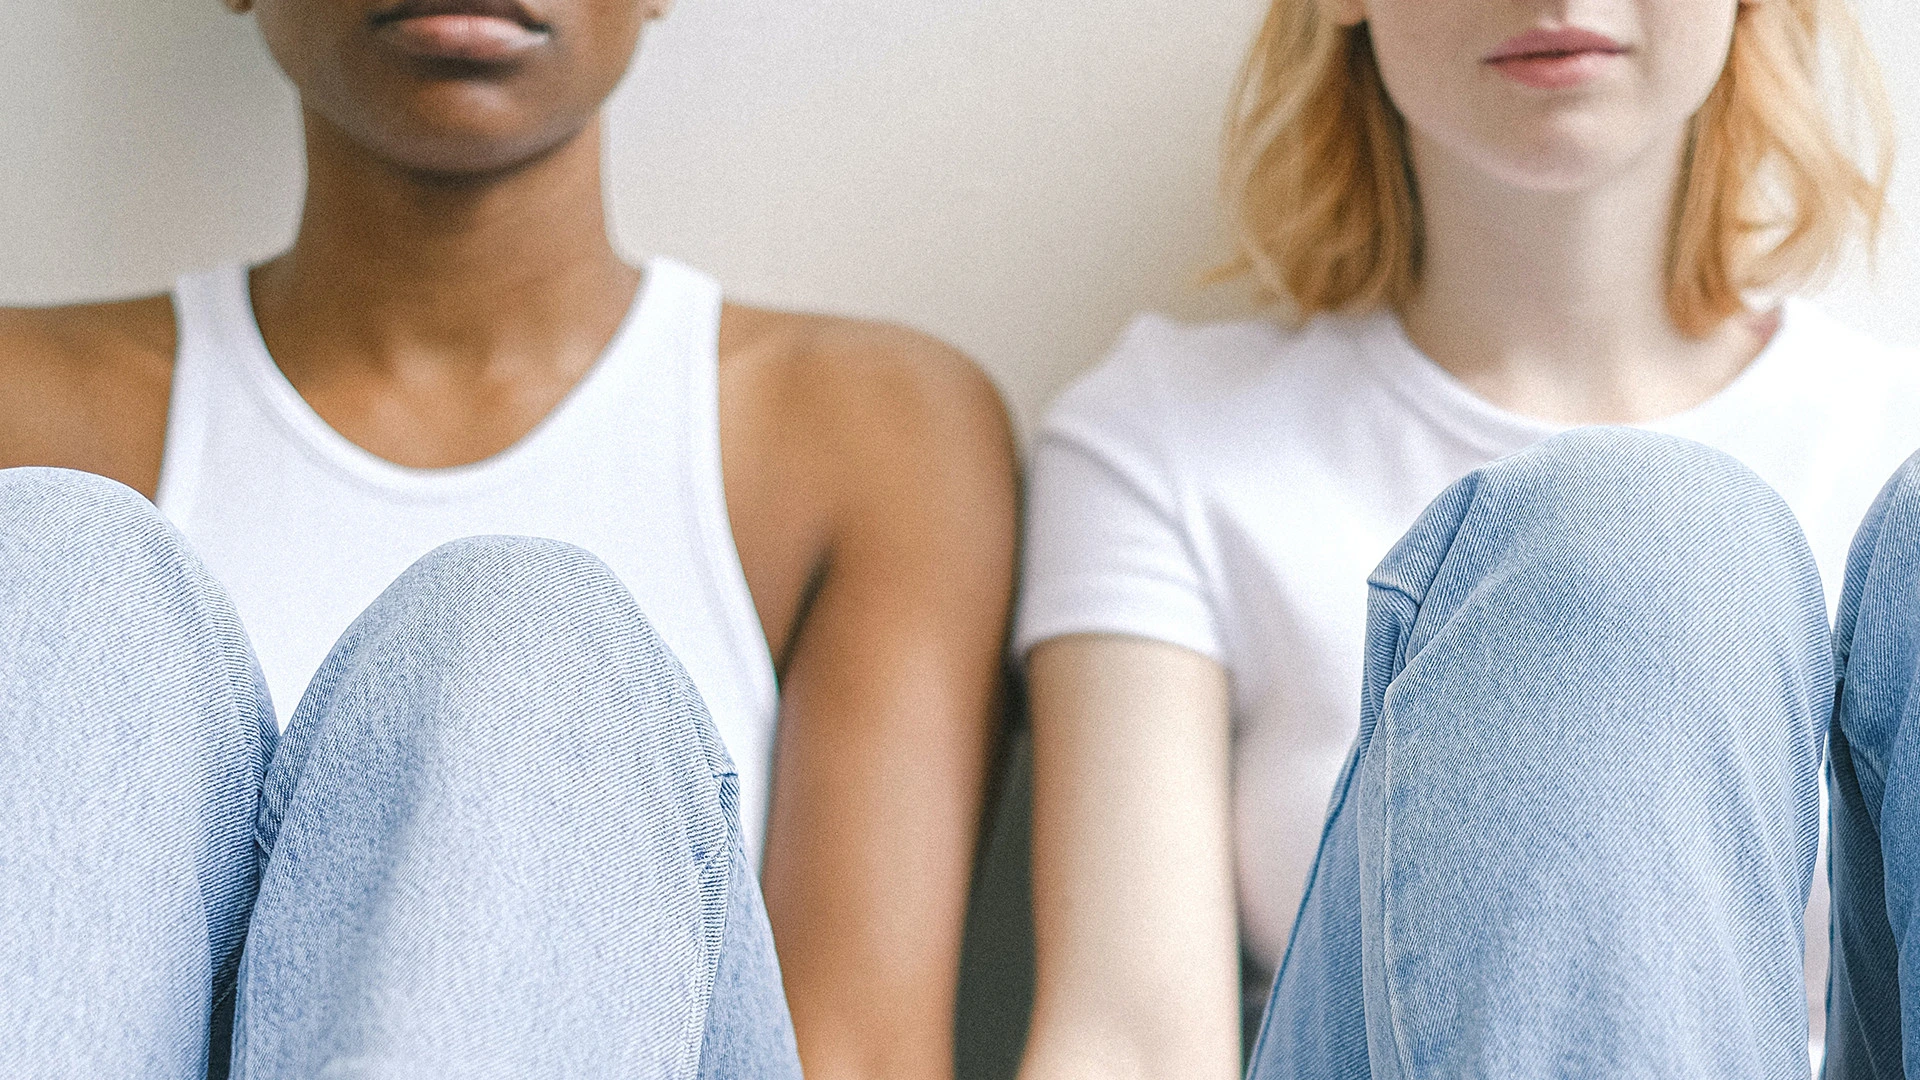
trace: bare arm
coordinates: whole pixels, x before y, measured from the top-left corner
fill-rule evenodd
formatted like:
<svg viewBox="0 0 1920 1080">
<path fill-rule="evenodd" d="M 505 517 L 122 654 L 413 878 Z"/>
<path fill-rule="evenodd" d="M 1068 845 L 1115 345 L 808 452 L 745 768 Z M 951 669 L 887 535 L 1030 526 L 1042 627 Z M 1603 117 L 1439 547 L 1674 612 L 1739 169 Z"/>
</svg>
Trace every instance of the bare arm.
<svg viewBox="0 0 1920 1080">
<path fill-rule="evenodd" d="M 997 721 L 1001 660 L 1013 575 L 1015 488 L 1011 439 L 998 396 L 969 363 L 931 343 L 909 349 L 908 363 L 857 364 L 846 383 L 825 373 L 840 419 L 817 437 L 817 468 L 833 473 L 826 554 L 787 659 L 764 889 L 805 1069 L 812 1080 L 864 1077 L 950 1077 L 959 948 L 990 740 Z"/>
<path fill-rule="evenodd" d="M 1227 676 L 1217 663 L 1177 646 L 1118 636 L 1088 635 L 1045 641 L 1030 654 L 1035 770 L 1033 868 L 1038 974 L 1035 1010 L 1021 1075 L 1024 1080 L 1234 1079 L 1240 1074 L 1238 947 L 1230 842 Z"/>
<path fill-rule="evenodd" d="M 141 301 L 60 309 L 0 310 L 0 467 L 51 466 L 89 471 L 116 479 L 151 497 L 157 484 L 173 361 L 174 330 L 171 305 L 166 296 Z"/>
</svg>

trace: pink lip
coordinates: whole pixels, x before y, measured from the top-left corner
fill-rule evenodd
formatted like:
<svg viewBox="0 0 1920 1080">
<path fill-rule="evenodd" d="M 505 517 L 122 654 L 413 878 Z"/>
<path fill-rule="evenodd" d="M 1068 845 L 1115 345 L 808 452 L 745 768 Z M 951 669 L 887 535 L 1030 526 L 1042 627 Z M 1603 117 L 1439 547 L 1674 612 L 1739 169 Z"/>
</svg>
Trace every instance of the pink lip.
<svg viewBox="0 0 1920 1080">
<path fill-rule="evenodd" d="M 515 59 L 546 43 L 550 35 L 498 17 L 466 15 L 436 15 L 399 20 L 382 29 L 382 35 L 403 51 L 423 58 L 485 63 L 500 63 Z"/>
<path fill-rule="evenodd" d="M 1630 51 L 1627 46 L 1602 34 L 1576 28 L 1536 29 L 1515 36 L 1502 44 L 1486 57 L 1484 62 L 1507 77 L 1535 89 L 1554 90 L 1575 88 L 1601 77 L 1622 57 Z"/>
<path fill-rule="evenodd" d="M 551 41 L 551 27 L 539 21 L 515 0 L 404 0 L 375 14 L 370 22 L 374 31 L 401 52 L 423 59 L 482 64 L 503 64 L 517 60 Z"/>
</svg>

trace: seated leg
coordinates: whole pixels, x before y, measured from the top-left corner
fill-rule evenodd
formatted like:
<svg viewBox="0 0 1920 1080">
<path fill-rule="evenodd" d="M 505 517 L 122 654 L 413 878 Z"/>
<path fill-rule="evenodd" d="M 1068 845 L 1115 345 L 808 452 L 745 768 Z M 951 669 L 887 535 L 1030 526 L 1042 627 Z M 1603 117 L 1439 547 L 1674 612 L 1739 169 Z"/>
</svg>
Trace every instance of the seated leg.
<svg viewBox="0 0 1920 1080">
<path fill-rule="evenodd" d="M 233 1066 L 237 1077 L 695 1077 L 712 1027 L 731 1033 L 728 1051 L 755 1048 L 729 1075 L 797 1078 L 799 1066 L 756 887 L 740 847 L 734 771 L 691 681 L 611 572 L 581 550 L 546 541 L 483 537 L 442 546 L 409 569 L 343 635 L 297 708 L 266 781 L 260 830 L 269 853 L 242 969 Z"/>
<path fill-rule="evenodd" d="M 1842 689 L 1831 745 L 1832 891 L 1832 949 L 1826 1075 L 1839 1080 L 1920 1076 L 1920 955 L 1906 952 L 1920 916 L 1915 894 L 1920 885 L 1920 722 L 1912 715 L 1920 702 L 1920 526 L 1920 456 L 1895 474 L 1866 518 L 1852 548 L 1837 630 Z"/>
<path fill-rule="evenodd" d="M 0 470 L 0 1076 L 45 1078 L 141 1077 L 145 1080 L 199 1080 L 206 1076 L 211 1013 L 230 992 L 260 868 L 252 823 L 275 728 L 253 655 L 231 604 L 146 499 L 109 480 L 59 469 Z"/>
<path fill-rule="evenodd" d="M 1733 460 L 1699 445 L 1626 429 L 1589 429 L 1562 436 L 1471 475 L 1434 503 L 1372 576 L 1361 734 L 1335 794 L 1322 847 L 1253 1057 L 1255 1078 L 1806 1077 L 1806 1017 L 1801 985 L 1802 922 L 1817 845 L 1820 750 L 1832 700 L 1832 660 L 1820 579 L 1796 521 L 1774 492 Z"/>
</svg>

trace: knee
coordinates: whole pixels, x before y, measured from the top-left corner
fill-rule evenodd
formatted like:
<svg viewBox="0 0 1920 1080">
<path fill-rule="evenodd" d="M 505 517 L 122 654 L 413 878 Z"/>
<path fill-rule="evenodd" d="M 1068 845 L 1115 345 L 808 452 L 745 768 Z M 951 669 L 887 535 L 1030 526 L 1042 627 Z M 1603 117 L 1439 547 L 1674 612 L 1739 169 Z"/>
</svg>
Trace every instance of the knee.
<svg viewBox="0 0 1920 1080">
<path fill-rule="evenodd" d="M 1808 544 L 1784 502 L 1760 478 L 1725 454 L 1685 440 L 1628 429 L 1585 429 L 1562 435 L 1477 471 L 1440 498 L 1376 571 L 1372 640 L 1381 651 L 1373 681 L 1384 687 L 1390 669 L 1445 637 L 1475 678 L 1487 656 L 1550 658 L 1541 678 L 1570 664 L 1587 673 L 1584 686 L 1610 695 L 1647 682 L 1648 673 L 1697 688 L 1770 685 L 1795 719 L 1795 732 L 1812 733 L 1831 703 L 1832 654 L 1823 588 Z"/>
<path fill-rule="evenodd" d="M 1482 469 L 1468 480 L 1460 507 L 1461 525 L 1483 539 L 1478 546 L 1526 566 L 1532 573 L 1561 581 L 1568 599 L 1606 600 L 1631 607 L 1668 608 L 1711 596 L 1729 604 L 1751 601 L 1788 608 L 1825 609 L 1818 571 L 1798 522 L 1781 497 L 1749 469 L 1721 451 L 1677 437 L 1627 428 L 1587 428 L 1565 433 Z"/>
<path fill-rule="evenodd" d="M 1896 471 L 1865 516 L 1852 545 L 1836 628 L 1837 658 L 1843 669 L 1839 723 L 1856 756 L 1869 755 L 1869 773 L 1878 773 L 1885 765 L 1875 757 L 1885 752 L 1904 719 L 1914 687 L 1920 684 L 1920 621 L 1911 613 L 1920 608 L 1920 454 L 1915 454 Z"/>
<path fill-rule="evenodd" d="M 16 574 L 30 569 L 50 595 L 73 597 L 75 588 L 87 593 L 105 584 L 121 596 L 141 577 L 176 563 L 184 550 L 177 535 L 148 500 L 115 481 L 89 473 L 53 468 L 0 469 L 0 551 L 4 551 L 3 565 Z"/>
<path fill-rule="evenodd" d="M 1743 464 L 1719 450 L 1681 438 L 1629 428 L 1585 428 L 1550 439 L 1482 470 L 1481 491 L 1499 504 L 1529 510 L 1537 528 L 1588 555 L 1613 552 L 1637 561 L 1653 553 L 1666 557 L 1699 555 L 1712 560 L 1723 554 L 1798 549 L 1805 546 L 1794 516 L 1777 493 Z M 1600 547 L 1617 538 L 1637 543 Z"/>
<path fill-rule="evenodd" d="M 350 627 L 313 681 L 308 697 L 323 701 L 338 697 L 355 679 L 380 678 L 384 689 L 416 700 L 396 721 L 411 729 L 407 738 L 425 737 L 449 745 L 525 744 L 536 734 L 551 750 L 576 735 L 645 740 L 704 750 L 715 775 L 729 770 L 693 682 L 616 575 L 594 555 L 564 542 L 521 537 L 485 536 L 449 542 L 416 561 Z M 570 729 L 557 742 L 556 725 Z"/>
<path fill-rule="evenodd" d="M 1895 471 L 1865 515 L 1852 544 L 1840 611 L 1839 626 L 1843 652 L 1865 608 L 1869 622 L 1881 611 L 1906 608 L 1920 599 L 1920 453 L 1914 454 Z"/>
<path fill-rule="evenodd" d="M 1370 630 L 1368 708 L 1388 732 L 1387 752 L 1362 767 L 1362 791 L 1385 792 L 1443 823 L 1460 808 L 1505 799 L 1516 819 L 1573 806 L 1579 828 L 1606 822 L 1653 837 L 1701 836 L 1696 820 L 1759 822 L 1760 862 L 1791 869 L 1778 896 L 1804 889 L 1815 847 L 1820 743 L 1832 704 L 1831 645 L 1819 573 L 1795 519 L 1775 491 L 1729 456 L 1686 440 L 1626 429 L 1585 429 L 1562 435 L 1482 469 L 1441 498 L 1383 565 L 1374 583 L 1392 590 Z"/>
<path fill-rule="evenodd" d="M 723 850 L 726 834 L 720 818 L 722 778 L 733 771 L 694 684 L 614 573 L 587 551 L 552 540 L 491 536 L 449 542 L 416 561 L 347 629 L 313 679 L 279 746 L 263 795 L 262 840 L 271 848 L 313 761 L 326 760 L 325 776 L 351 776 L 361 789 L 389 792 L 395 804 L 442 797 L 512 815 L 521 811 L 499 803 L 536 790 L 564 803 L 611 791 L 627 803 L 666 806 L 658 798 L 689 800 L 688 819 L 702 822 L 700 851 Z"/>
<path fill-rule="evenodd" d="M 242 697 L 253 699 L 252 652 L 233 606 L 175 530 L 145 498 L 115 481 L 83 472 L 45 468 L 0 469 L 0 607 L 14 626 L 38 628 L 27 636 L 55 648 L 95 657 L 106 668 L 114 668 L 114 654 L 140 669 L 191 654 L 197 668 L 224 674 Z"/>
<path fill-rule="evenodd" d="M 1898 467 L 1884 486 L 1864 519 L 1860 532 L 1864 536 L 1875 534 L 1891 525 L 1904 531 L 1905 536 L 1912 536 L 1920 527 L 1915 521 L 1920 518 L 1920 452 L 1916 452 Z"/>
<path fill-rule="evenodd" d="M 606 653 L 615 638 L 642 652 L 672 656 L 622 582 L 603 562 L 585 550 L 559 541 L 515 536 L 478 536 L 445 543 L 413 563 L 370 607 L 369 614 L 410 635 L 433 634 L 442 664 L 450 671 L 474 674 L 512 664 L 539 665 Z"/>
<path fill-rule="evenodd" d="M 0 708 L 0 756 L 22 745 L 47 768 L 71 769 L 80 788 L 105 782 L 102 792 L 137 792 L 156 835 L 163 818 L 196 818 L 210 846 L 224 851 L 229 866 L 251 849 L 248 809 L 274 742 L 274 719 L 245 634 L 232 604 L 176 532 L 145 498 L 112 480 L 66 469 L 0 469 L 0 625 L 10 710 Z M 233 898 L 209 886 L 209 918 L 224 910 L 223 933 L 232 932 Z M 218 871 L 218 858 L 202 861 L 202 875 Z"/>
</svg>

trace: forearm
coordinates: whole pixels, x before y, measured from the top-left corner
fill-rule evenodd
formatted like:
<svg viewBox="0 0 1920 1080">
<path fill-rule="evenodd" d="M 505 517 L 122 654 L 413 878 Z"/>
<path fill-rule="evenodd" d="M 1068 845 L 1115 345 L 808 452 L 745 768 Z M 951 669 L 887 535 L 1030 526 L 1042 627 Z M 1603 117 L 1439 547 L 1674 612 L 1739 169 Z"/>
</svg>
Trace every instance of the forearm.
<svg viewBox="0 0 1920 1080">
<path fill-rule="evenodd" d="M 951 1080 L 953 1073 L 953 1021 L 965 896 L 965 871 L 956 872 L 949 887 L 942 872 L 917 881 L 903 873 L 887 880 L 824 856 L 801 873 L 781 872 L 775 931 L 789 1002 L 806 1075 L 813 1080 Z M 905 847 L 897 836 L 883 850 Z"/>
<path fill-rule="evenodd" d="M 1217 663 L 1174 647 L 1134 639 L 1088 638 L 1048 641 L 1031 656 L 1035 743 L 1033 871 L 1038 977 L 1035 1011 L 1023 1076 L 1026 1080 L 1076 1080 L 1085 1077 L 1232 1079 L 1239 1071 L 1238 947 L 1230 852 L 1226 679 Z"/>
<path fill-rule="evenodd" d="M 916 1017 L 890 1019 L 875 1025 L 875 1017 L 886 1015 L 869 1010 L 861 1017 L 846 1017 L 844 1023 L 814 1014 L 804 1026 L 808 1034 L 801 1040 L 801 1056 L 807 1080 L 954 1080 L 951 1008 L 946 1008 L 935 1017 L 933 1008 Z"/>
<path fill-rule="evenodd" d="M 802 1056 L 809 1077 L 950 1078 L 953 1070 L 953 1011 L 973 849 L 979 827 L 987 738 L 984 705 L 972 709 L 895 707 L 884 710 L 895 722 L 842 725 L 845 716 L 880 714 L 878 707 L 828 711 L 807 687 L 793 686 L 791 740 L 783 742 L 764 884 Z"/>
<path fill-rule="evenodd" d="M 1203 1034 L 1169 1021 L 1175 1010 L 1151 1010 L 1155 1015 L 1143 1016 L 1115 1011 L 1105 1015 L 1070 1015 L 1042 1003 L 1037 1006 L 1017 1080 L 1238 1080 L 1240 1067 L 1236 1032 Z"/>
</svg>

